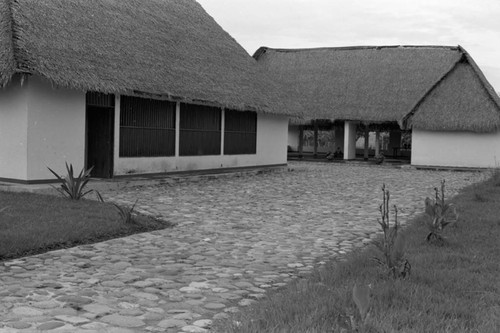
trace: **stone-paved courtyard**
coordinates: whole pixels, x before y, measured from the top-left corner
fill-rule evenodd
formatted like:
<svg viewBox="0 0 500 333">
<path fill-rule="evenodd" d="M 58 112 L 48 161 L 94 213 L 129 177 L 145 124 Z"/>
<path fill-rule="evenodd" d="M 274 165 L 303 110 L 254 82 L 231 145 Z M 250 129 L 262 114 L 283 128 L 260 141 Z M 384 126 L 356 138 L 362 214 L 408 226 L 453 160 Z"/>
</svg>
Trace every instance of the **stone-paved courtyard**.
<svg viewBox="0 0 500 333">
<path fill-rule="evenodd" d="M 280 287 L 300 275 L 308 272 L 330 258 L 337 257 L 370 241 L 378 231 L 376 220 L 381 199 L 381 186 L 384 182 L 391 192 L 391 203 L 398 205 L 402 222 L 422 212 L 423 198 L 433 195 L 433 187 L 446 178 L 448 198 L 457 193 L 460 188 L 486 178 L 487 172 L 422 171 L 409 168 L 366 166 L 352 164 L 304 163 L 296 162 L 288 165 L 293 171 L 187 179 L 175 182 L 157 181 L 102 192 L 105 199 L 129 205 L 137 201 L 138 210 L 175 222 L 177 227 L 19 259 L 0 264 L 0 332 L 205 332 L 214 318 L 222 318 L 235 311 L 244 311 L 246 306 L 265 296 L 266 290 Z"/>
</svg>

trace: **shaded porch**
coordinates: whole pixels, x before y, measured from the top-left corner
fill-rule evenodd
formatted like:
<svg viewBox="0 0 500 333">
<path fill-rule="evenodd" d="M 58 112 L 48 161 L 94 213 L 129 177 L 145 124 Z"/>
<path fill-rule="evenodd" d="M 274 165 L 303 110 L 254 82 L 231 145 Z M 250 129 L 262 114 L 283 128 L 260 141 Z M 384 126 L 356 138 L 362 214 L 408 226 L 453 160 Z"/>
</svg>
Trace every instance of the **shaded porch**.
<svg viewBox="0 0 500 333">
<path fill-rule="evenodd" d="M 369 123 L 370 122 L 348 121 L 313 120 L 305 124 L 290 124 L 288 142 L 288 159 L 301 159 L 356 160 L 360 159 L 365 161 L 376 160 L 397 163 L 409 163 L 411 156 L 411 131 L 402 130 L 397 122 Z M 339 150 L 343 153 L 338 154 Z"/>
</svg>

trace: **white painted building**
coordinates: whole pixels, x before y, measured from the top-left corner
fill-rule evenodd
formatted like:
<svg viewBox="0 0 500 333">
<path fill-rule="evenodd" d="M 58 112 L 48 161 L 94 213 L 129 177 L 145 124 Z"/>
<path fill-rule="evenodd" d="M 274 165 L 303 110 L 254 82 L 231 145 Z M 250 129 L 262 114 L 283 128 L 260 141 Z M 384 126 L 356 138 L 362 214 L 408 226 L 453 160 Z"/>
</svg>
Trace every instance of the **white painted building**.
<svg viewBox="0 0 500 333">
<path fill-rule="evenodd" d="M 289 101 L 302 105 L 305 115 L 303 120 L 291 120 L 288 144 L 296 148 L 299 144 L 300 128 L 315 129 L 336 127 L 335 141 L 343 145 L 344 159 L 356 158 L 353 148 L 357 129 L 369 127 L 373 131 L 386 131 L 390 133 L 386 155 L 401 156 L 401 148 L 405 148 L 404 155 L 409 154 L 401 139 L 401 130 L 411 130 L 411 164 L 418 166 L 479 167 L 496 167 L 500 158 L 500 99 L 471 57 L 461 46 L 361 46 L 351 47 L 302 49 L 276 49 L 261 47 L 254 55 L 261 66 L 274 77 Z"/>
<path fill-rule="evenodd" d="M 0 8 L 0 17 L 5 26 L 0 31 L 0 82 L 3 87 L 0 91 L 0 180 L 25 183 L 55 181 L 48 168 L 65 175 L 65 163 L 71 163 L 76 170 L 93 167 L 92 176 L 109 177 L 134 174 L 180 172 L 184 171 L 286 165 L 287 129 L 289 117 L 295 114 L 282 103 L 275 85 L 260 69 L 254 59 L 204 11 L 196 1 L 162 2 L 145 1 L 140 12 L 131 21 L 127 8 L 133 5 L 130 0 L 93 2 L 81 0 L 67 0 L 63 7 L 54 2 L 41 2 L 34 0 L 20 0 Z"/>
</svg>

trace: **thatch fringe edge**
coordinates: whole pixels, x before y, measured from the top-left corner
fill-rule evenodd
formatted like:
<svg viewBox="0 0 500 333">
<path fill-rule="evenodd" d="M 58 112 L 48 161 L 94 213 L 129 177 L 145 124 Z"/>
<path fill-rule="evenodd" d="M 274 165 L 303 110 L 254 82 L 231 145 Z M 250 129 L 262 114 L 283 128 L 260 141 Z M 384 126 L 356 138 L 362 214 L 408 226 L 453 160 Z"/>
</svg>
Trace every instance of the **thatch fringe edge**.
<svg viewBox="0 0 500 333">
<path fill-rule="evenodd" d="M 301 118 L 279 113 L 272 112 L 270 106 L 258 107 L 247 105 L 223 103 L 214 101 L 178 96 L 168 93 L 151 93 L 135 90 L 112 89 L 97 87 L 92 87 L 84 85 L 76 85 L 70 80 L 63 83 L 52 79 L 40 73 L 34 73 L 20 70 L 16 70 L 5 83 L 4 86 L 11 82 L 15 74 L 28 75 L 37 75 L 48 81 L 53 87 L 56 87 L 79 90 L 84 92 L 91 91 L 97 91 L 102 93 L 132 96 L 155 99 L 166 100 L 174 102 L 178 102 L 222 108 L 234 110 L 243 112 L 248 111 L 252 111 L 257 113 L 277 115 L 283 115 L 289 118 Z"/>
<path fill-rule="evenodd" d="M 1 28 L 4 32 L 8 34 L 8 48 L 6 51 L 8 59 L 7 59 L 7 64 L 4 71 L 0 75 L 0 83 L 2 87 L 5 87 L 12 79 L 15 73 L 16 73 L 17 65 L 14 54 L 15 47 L 14 40 L 14 28 L 12 8 L 12 1 L 3 1 L 2 5 L 6 6 L 5 11 L 9 12 L 7 16 L 8 19 L 3 22 Z"/>
</svg>

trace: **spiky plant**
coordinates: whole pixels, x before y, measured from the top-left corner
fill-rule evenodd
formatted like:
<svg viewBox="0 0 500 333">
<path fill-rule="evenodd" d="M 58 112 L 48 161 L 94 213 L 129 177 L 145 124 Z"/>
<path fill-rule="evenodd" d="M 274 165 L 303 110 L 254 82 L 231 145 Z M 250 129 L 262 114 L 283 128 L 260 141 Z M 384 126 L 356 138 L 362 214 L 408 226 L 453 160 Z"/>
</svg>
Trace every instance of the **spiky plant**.
<svg viewBox="0 0 500 333">
<path fill-rule="evenodd" d="M 133 222 L 134 222 L 133 216 L 133 212 L 138 200 L 138 198 L 133 205 L 129 207 L 124 207 L 120 206 L 117 204 L 113 203 L 119 214 L 123 223 L 127 224 Z"/>
<path fill-rule="evenodd" d="M 399 234 L 398 213 L 397 206 L 394 204 L 394 224 L 391 228 L 389 211 L 390 203 L 390 194 L 383 184 L 382 188 L 383 196 L 383 203 L 378 207 L 381 214 L 381 219 L 376 219 L 381 227 L 384 234 L 382 241 L 375 242 L 375 244 L 382 254 L 382 259 L 375 257 L 375 261 L 377 262 L 387 270 L 388 274 L 395 278 L 404 278 L 410 275 L 411 270 L 411 266 L 409 262 L 405 257 L 405 240 L 403 235 Z"/>
<path fill-rule="evenodd" d="M 88 169 L 82 168 L 78 176 L 75 177 L 72 164 L 66 163 L 67 175 L 63 177 L 58 174 L 50 168 L 48 166 L 48 170 L 55 175 L 59 182 L 61 183 L 59 188 L 53 186 L 53 188 L 63 195 L 73 200 L 78 200 L 82 198 L 86 195 L 94 191 L 93 189 L 85 191 L 85 188 L 90 179 L 90 174 L 93 168 L 92 166 Z"/>
<path fill-rule="evenodd" d="M 425 211 L 426 217 L 425 222 L 429 229 L 429 233 L 426 237 L 427 241 L 442 241 L 443 239 L 442 233 L 444 228 L 457 222 L 458 218 L 458 214 L 454 205 L 450 203 L 445 203 L 445 180 L 441 180 L 441 195 L 436 187 L 434 188 L 435 194 L 435 200 L 431 200 L 428 196 L 425 200 Z"/>
</svg>

